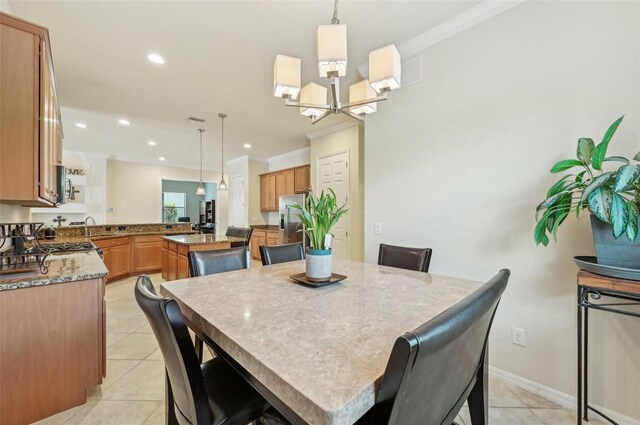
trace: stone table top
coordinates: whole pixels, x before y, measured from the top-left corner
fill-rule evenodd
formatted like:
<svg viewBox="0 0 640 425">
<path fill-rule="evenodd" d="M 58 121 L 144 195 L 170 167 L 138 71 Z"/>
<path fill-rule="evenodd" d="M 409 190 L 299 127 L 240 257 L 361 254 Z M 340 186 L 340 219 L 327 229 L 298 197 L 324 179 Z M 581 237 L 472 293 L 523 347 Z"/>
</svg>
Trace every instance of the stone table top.
<svg viewBox="0 0 640 425">
<path fill-rule="evenodd" d="M 93 279 L 103 277 L 107 275 L 108 271 L 102 259 L 95 250 L 90 250 L 86 251 L 76 252 L 61 254 L 52 254 L 45 259 L 49 262 L 47 273 L 42 274 L 39 270 L 27 273 L 11 274 L 0 276 L 0 291 L 17 289 L 62 283 L 74 281 Z"/>
<path fill-rule="evenodd" d="M 176 243 L 184 245 L 205 245 L 214 244 L 229 243 L 239 241 L 244 241 L 244 239 L 235 237 L 228 237 L 223 235 L 207 234 L 184 234 L 180 235 L 170 236 L 165 236 L 163 239 Z"/>
<path fill-rule="evenodd" d="M 344 282 L 319 288 L 304 287 L 295 283 L 288 276 L 305 271 L 304 260 L 274 265 L 162 283 L 160 293 L 177 300 L 186 318 L 198 329 L 209 337 L 276 396 L 309 424 L 351 424 L 374 405 L 376 391 L 396 339 L 446 310 L 479 287 L 480 283 L 466 280 L 352 261 L 334 261 L 334 272 L 349 276 Z"/>
</svg>

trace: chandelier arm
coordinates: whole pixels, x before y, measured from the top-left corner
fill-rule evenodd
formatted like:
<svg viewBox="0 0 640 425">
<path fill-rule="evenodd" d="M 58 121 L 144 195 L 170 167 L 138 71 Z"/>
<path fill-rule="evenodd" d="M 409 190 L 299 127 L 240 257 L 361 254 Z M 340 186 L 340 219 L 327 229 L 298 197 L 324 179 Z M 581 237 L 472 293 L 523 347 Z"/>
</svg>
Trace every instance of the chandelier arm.
<svg viewBox="0 0 640 425">
<path fill-rule="evenodd" d="M 331 110 L 333 106 L 329 105 L 322 105 L 303 103 L 289 101 L 285 101 L 285 106 L 294 107 L 313 108 L 318 109 Z"/>
<path fill-rule="evenodd" d="M 353 113 L 347 109 L 341 109 L 340 112 L 361 122 L 364 122 L 364 117 L 361 115 L 360 115 Z"/>
<path fill-rule="evenodd" d="M 316 117 L 312 118 L 312 125 L 316 124 L 316 123 L 330 115 L 331 115 L 332 111 L 333 110 L 327 110 L 322 114 Z"/>
<path fill-rule="evenodd" d="M 361 101 L 357 101 L 349 103 L 342 105 L 343 108 L 347 108 L 365 105 L 367 104 L 374 103 L 380 101 L 384 101 L 388 99 L 386 95 L 380 95 L 375 98 L 365 99 Z"/>
</svg>

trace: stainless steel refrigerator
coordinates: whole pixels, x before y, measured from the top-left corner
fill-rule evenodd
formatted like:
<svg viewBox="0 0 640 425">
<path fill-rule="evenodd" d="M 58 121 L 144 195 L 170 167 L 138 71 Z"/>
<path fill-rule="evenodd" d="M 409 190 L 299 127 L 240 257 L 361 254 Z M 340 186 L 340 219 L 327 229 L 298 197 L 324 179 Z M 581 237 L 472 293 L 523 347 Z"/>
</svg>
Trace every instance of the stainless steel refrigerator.
<svg viewBox="0 0 640 425">
<path fill-rule="evenodd" d="M 306 234 L 304 234 L 302 224 L 297 216 L 298 210 L 290 206 L 294 204 L 304 205 L 306 198 L 304 194 L 299 194 L 297 195 L 293 195 L 281 196 L 279 199 L 279 228 L 279 241 L 281 244 L 298 242 L 302 242 L 305 248 L 308 246 Z"/>
</svg>

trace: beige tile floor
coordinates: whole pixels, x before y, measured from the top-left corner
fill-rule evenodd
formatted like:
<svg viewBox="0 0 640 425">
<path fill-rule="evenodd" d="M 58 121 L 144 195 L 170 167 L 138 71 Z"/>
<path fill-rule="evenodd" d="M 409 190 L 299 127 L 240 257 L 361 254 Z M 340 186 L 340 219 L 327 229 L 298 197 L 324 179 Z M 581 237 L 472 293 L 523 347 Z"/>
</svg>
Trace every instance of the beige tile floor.
<svg viewBox="0 0 640 425">
<path fill-rule="evenodd" d="M 156 342 L 146 319 L 137 305 L 133 295 L 133 288 L 136 278 L 129 278 L 108 284 L 106 292 L 107 318 L 107 377 L 102 384 L 91 391 L 85 404 L 40 421 L 38 425 L 84 424 L 93 425 L 164 425 L 164 376 L 163 361 Z M 576 423 L 575 413 L 539 396 L 492 378 L 489 384 L 490 394 L 489 424 L 494 425 L 572 425 Z M 472 425 L 465 407 L 456 421 L 461 425 Z M 150 277 L 156 285 L 162 282 L 161 275 L 155 274 Z M 593 420 L 592 424 L 601 423 Z M 260 267 L 259 263 L 253 265 Z"/>
</svg>

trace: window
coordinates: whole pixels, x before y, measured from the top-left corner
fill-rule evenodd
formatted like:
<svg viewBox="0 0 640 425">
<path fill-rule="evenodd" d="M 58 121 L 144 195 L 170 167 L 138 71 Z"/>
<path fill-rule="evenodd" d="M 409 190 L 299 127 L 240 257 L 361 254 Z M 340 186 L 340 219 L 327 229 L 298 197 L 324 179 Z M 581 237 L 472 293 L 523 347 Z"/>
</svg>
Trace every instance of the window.
<svg viewBox="0 0 640 425">
<path fill-rule="evenodd" d="M 163 222 L 167 223 L 176 222 L 178 221 L 178 217 L 186 216 L 186 193 L 172 192 L 163 192 L 163 206 L 162 212 Z"/>
</svg>

